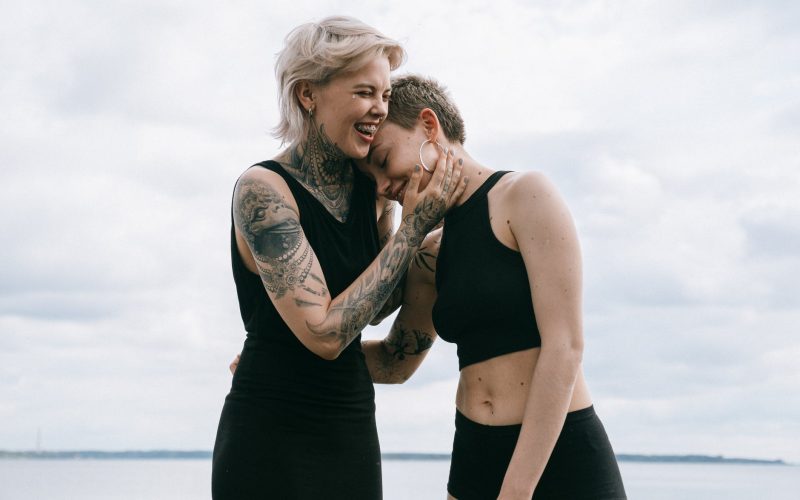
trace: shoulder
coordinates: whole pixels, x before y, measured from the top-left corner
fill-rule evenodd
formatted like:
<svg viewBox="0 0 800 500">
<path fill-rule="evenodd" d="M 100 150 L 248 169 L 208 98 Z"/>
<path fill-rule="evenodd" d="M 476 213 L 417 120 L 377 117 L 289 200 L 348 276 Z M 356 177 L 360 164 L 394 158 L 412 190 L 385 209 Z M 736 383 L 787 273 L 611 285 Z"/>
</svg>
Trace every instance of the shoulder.
<svg viewBox="0 0 800 500">
<path fill-rule="evenodd" d="M 563 206 L 563 201 L 555 185 L 543 173 L 536 171 L 528 171 L 524 172 L 512 172 L 504 176 L 498 183 L 496 187 L 496 198 L 502 207 L 504 213 L 510 216 L 518 215 L 527 217 L 532 212 L 539 212 Z"/>
<path fill-rule="evenodd" d="M 269 169 L 254 165 L 245 170 L 237 179 L 234 191 L 235 200 L 239 200 L 241 196 L 254 190 L 261 191 L 274 191 L 280 195 L 292 198 L 290 189 L 283 177 L 279 174 Z"/>
<path fill-rule="evenodd" d="M 557 191 L 554 185 L 543 173 L 536 171 L 527 171 L 525 172 L 511 172 L 503 177 L 503 185 L 505 192 L 508 197 L 517 201 L 521 199 L 534 199 L 540 195 L 546 195 Z"/>
<path fill-rule="evenodd" d="M 279 174 L 268 169 L 256 166 L 252 166 L 243 172 L 237 180 L 234 190 L 233 205 L 234 220 L 238 222 L 252 218 L 254 211 L 263 210 L 269 208 L 274 211 L 284 208 L 296 214 L 298 210 L 296 202 L 286 182 Z"/>
</svg>

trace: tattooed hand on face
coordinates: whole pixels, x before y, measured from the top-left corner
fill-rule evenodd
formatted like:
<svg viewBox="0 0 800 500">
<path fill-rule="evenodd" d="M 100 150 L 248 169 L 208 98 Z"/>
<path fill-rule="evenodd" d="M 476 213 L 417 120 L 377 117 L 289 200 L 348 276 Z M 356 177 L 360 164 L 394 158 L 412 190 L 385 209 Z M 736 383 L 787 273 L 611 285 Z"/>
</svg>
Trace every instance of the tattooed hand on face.
<svg viewBox="0 0 800 500">
<path fill-rule="evenodd" d="M 439 158 L 436 169 L 429 183 L 422 192 L 418 193 L 416 188 L 411 186 L 411 181 L 405 192 L 401 226 L 399 230 L 405 234 L 411 244 L 415 246 L 419 245 L 425 237 L 442 219 L 447 211 L 465 190 L 468 179 L 461 179 L 461 173 L 462 161 L 454 161 L 452 148 Z M 421 175 L 421 168 L 417 164 L 414 175 Z"/>
</svg>

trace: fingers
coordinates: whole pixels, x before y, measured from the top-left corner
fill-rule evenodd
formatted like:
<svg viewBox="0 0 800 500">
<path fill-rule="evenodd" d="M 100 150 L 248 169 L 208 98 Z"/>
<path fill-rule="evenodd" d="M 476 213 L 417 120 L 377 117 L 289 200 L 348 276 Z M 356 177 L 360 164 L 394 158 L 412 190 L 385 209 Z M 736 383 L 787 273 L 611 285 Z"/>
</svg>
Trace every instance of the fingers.
<svg viewBox="0 0 800 500">
<path fill-rule="evenodd" d="M 469 182 L 469 177 L 464 177 L 459 180 L 456 186 L 452 193 L 451 193 L 447 202 L 447 209 L 449 210 L 461 196 L 464 193 Z"/>
<path fill-rule="evenodd" d="M 440 154 L 439 154 L 436 162 L 436 166 L 431 179 L 429 183 L 433 187 L 442 187 L 446 177 L 447 171 L 447 164 L 448 156 L 444 150 L 440 150 Z"/>
<path fill-rule="evenodd" d="M 411 199 L 415 200 L 417 198 L 418 194 L 419 185 L 422 177 L 422 169 L 420 165 L 415 165 L 411 176 L 405 189 L 405 198 L 409 200 L 409 195 L 411 195 Z"/>
<path fill-rule="evenodd" d="M 234 374 L 238 366 L 240 359 L 240 355 L 237 355 L 234 360 L 233 360 L 229 366 L 232 375 Z"/>
<path fill-rule="evenodd" d="M 462 178 L 461 180 L 463 165 L 463 159 L 455 160 L 455 150 L 452 150 L 453 157 L 452 159 L 453 167 L 450 181 L 448 185 L 447 190 L 444 194 L 449 207 L 454 199 L 453 196 L 462 184 Z"/>
<path fill-rule="evenodd" d="M 453 176 L 454 163 L 453 152 L 452 150 L 448 150 L 445 152 L 446 162 L 446 166 L 445 177 L 443 181 L 442 188 L 442 195 L 446 198 L 450 188 L 452 182 Z"/>
</svg>

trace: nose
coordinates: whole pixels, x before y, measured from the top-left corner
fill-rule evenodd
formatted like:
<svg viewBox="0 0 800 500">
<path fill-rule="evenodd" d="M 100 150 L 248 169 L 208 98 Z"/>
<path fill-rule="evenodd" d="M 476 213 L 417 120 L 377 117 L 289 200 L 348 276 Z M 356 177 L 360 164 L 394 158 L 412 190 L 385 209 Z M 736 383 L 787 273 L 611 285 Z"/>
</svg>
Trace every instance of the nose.
<svg viewBox="0 0 800 500">
<path fill-rule="evenodd" d="M 375 180 L 378 193 L 383 196 L 386 196 L 391 193 L 391 183 L 388 178 L 384 175 L 375 175 Z"/>
<path fill-rule="evenodd" d="M 387 116 L 388 112 L 388 101 L 383 98 L 383 97 L 379 95 L 373 108 L 373 113 L 379 117 L 381 121 Z"/>
</svg>

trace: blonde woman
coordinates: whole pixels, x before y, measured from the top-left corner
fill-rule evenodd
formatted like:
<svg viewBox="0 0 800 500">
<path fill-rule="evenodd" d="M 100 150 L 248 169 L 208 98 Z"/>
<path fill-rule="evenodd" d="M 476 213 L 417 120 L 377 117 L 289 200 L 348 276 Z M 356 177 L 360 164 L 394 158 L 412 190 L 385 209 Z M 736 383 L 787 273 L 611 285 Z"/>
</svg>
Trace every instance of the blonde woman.
<svg viewBox="0 0 800 500">
<path fill-rule="evenodd" d="M 360 332 L 384 305 L 428 231 L 441 220 L 449 203 L 466 187 L 450 156 L 439 160 L 435 177 L 419 192 L 417 188 L 423 172 L 418 167 L 412 176 L 399 230 L 392 236 L 392 216 L 375 197 L 375 184 L 353 167 L 351 159 L 365 157 L 386 114 L 390 90 L 390 73 L 405 57 L 400 44 L 353 18 L 335 17 L 297 27 L 288 36 L 276 63 L 281 118 L 276 135 L 290 146 L 272 159 L 249 167 L 237 181 L 233 195 L 231 243 L 233 273 L 247 337 L 220 418 L 213 456 L 212 489 L 214 500 L 267 498 L 375 500 L 381 498 L 380 452 L 374 417 L 374 389 L 361 349 Z"/>
</svg>

